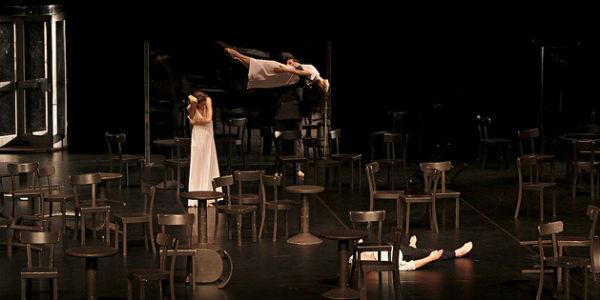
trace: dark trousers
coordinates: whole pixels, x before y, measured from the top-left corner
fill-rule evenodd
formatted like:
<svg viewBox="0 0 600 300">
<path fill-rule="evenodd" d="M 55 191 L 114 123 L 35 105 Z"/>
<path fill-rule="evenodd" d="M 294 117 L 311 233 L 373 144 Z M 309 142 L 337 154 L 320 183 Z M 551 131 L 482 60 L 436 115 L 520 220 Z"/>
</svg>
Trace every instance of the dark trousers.
<svg viewBox="0 0 600 300">
<path fill-rule="evenodd" d="M 428 256 L 431 252 L 436 249 L 418 248 L 414 248 L 407 246 L 402 245 L 400 248 L 402 252 L 404 261 L 408 261 L 422 259 Z M 440 260 L 444 260 L 451 259 L 455 258 L 455 250 L 443 249 L 443 253 Z"/>
</svg>

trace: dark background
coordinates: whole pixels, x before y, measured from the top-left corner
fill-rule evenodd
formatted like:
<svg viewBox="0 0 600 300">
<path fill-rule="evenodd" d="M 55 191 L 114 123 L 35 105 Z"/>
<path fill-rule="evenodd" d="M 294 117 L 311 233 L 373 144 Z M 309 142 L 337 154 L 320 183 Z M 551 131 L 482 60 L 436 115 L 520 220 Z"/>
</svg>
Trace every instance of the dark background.
<svg viewBox="0 0 600 300">
<path fill-rule="evenodd" d="M 53 1 L 64 5 L 67 15 L 67 54 L 70 149 L 75 152 L 105 152 L 103 135 L 106 130 L 127 132 L 129 151 L 141 152 L 143 148 L 143 42 L 148 39 L 153 49 L 165 49 L 170 55 L 174 73 L 204 75 L 209 81 L 213 70 L 224 62 L 224 57 L 212 41 L 221 40 L 236 46 L 251 47 L 271 52 L 290 51 L 302 60 L 314 64 L 325 76 L 326 41 L 332 42 L 332 91 L 333 127 L 342 128 L 342 147 L 349 151 L 368 152 L 368 132 L 388 128 L 391 122 L 385 113 L 390 110 L 408 110 L 411 152 L 424 156 L 439 142 L 451 140 L 456 147 L 451 159 L 468 159 L 473 156 L 475 141 L 474 116 L 478 113 L 493 116 L 497 135 L 514 138 L 517 129 L 540 126 L 539 113 L 544 113 L 544 127 L 549 140 L 560 133 L 575 130 L 580 124 L 588 122 L 590 111 L 600 109 L 598 86 L 598 37 L 564 26 L 566 15 L 578 17 L 566 11 L 556 15 L 533 10 L 533 14 L 522 13 L 512 17 L 503 16 L 499 23 L 482 13 L 467 21 L 454 14 L 447 14 L 442 18 L 426 13 L 427 17 L 414 17 L 415 10 L 389 6 L 326 8 L 298 2 L 286 7 L 277 4 L 249 9 L 234 3 L 223 3 L 223 7 L 172 1 L 159 3 L 121 3 L 76 1 Z M 540 105 L 540 45 L 567 47 L 548 51 L 545 63 L 545 106 Z M 44 1 L 15 1 L 27 4 L 48 3 Z"/>
</svg>

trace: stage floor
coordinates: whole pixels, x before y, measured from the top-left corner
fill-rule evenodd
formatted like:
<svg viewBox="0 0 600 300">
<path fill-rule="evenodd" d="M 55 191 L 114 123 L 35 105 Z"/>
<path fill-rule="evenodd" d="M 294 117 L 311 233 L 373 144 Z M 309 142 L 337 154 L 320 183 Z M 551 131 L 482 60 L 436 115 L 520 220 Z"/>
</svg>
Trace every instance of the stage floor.
<svg viewBox="0 0 600 300">
<path fill-rule="evenodd" d="M 429 225 L 421 221 L 426 211 L 416 204 L 412 213 L 411 232 L 418 237 L 418 246 L 428 248 L 454 248 L 472 240 L 475 248 L 466 258 L 435 262 L 417 271 L 401 273 L 402 299 L 534 299 L 537 287 L 538 274 L 524 274 L 521 270 L 531 268 L 537 259 L 537 248 L 520 246 L 519 241 L 537 239 L 538 208 L 536 195 L 530 198 L 531 213 L 527 214 L 524 205 L 518 221 L 513 220 L 517 189 L 517 174 L 515 168 L 482 170 L 472 166 L 459 175 L 452 183 L 452 188 L 462 192 L 460 230 L 455 230 L 453 224 L 453 204 L 448 205 L 448 223 L 440 225 L 439 236 L 430 232 Z M 185 268 L 184 258 L 179 260 L 176 287 L 176 299 L 322 299 L 321 294 L 334 288 L 337 283 L 337 247 L 335 241 L 325 240 L 322 244 L 310 246 L 287 245 L 281 226 L 277 242 L 271 242 L 271 226 L 260 242 L 252 243 L 249 222 L 244 219 L 243 246 L 237 246 L 235 238 L 231 240 L 221 233 L 217 243 L 231 254 L 234 265 L 233 276 L 227 287 L 221 290 L 211 285 L 200 285 L 196 290 L 182 282 Z M 127 269 L 156 266 L 159 258 L 145 249 L 142 241 L 141 226 L 130 226 L 129 256 L 118 255 L 98 260 L 98 296 L 109 299 L 126 299 Z M 42 166 L 50 164 L 55 166 L 63 183 L 67 183 L 69 175 L 110 169 L 107 158 L 104 154 L 71 154 L 67 152 L 20 155 L 0 154 L 0 171 L 5 171 L 7 162 L 26 161 L 39 161 Z M 84 260 L 65 256 L 64 249 L 78 245 L 69 231 L 56 252 L 56 265 L 60 272 L 59 299 L 81 299 L 85 294 L 85 275 Z M 570 196 L 571 187 L 559 165 L 558 174 L 562 176 L 557 196 L 559 220 L 564 221 L 566 234 L 586 234 L 590 223 L 585 215 L 585 208 L 590 202 L 589 192 L 581 191 L 574 202 Z M 348 172 L 344 172 L 343 193 L 339 197 L 333 185 L 320 196 L 324 201 L 348 227 L 348 210 L 368 210 L 368 189 L 364 175 L 361 191 L 349 192 Z M 19 270 L 26 265 L 26 254 L 23 248 L 17 248 L 12 259 L 8 260 L 5 246 L 0 246 L 0 287 L 3 299 L 18 299 L 20 295 Z M 131 181 L 135 186 L 124 188 L 120 196 L 128 201 L 128 207 L 113 206 L 115 212 L 141 210 L 142 196 L 138 183 L 138 170 L 132 166 Z M 317 201 L 311 201 L 311 230 L 342 227 L 329 211 Z M 181 209 L 174 190 L 158 191 L 154 213 L 180 213 Z M 393 299 L 393 290 L 387 283 L 387 275 L 383 275 L 383 283 L 379 285 L 377 273 L 369 275 L 368 299 Z M 271 175 L 275 167 L 272 158 L 253 154 L 248 158 L 250 168 L 263 168 Z M 378 206 L 388 211 L 384 231 L 386 239 L 390 239 L 390 229 L 394 224 L 394 204 L 378 202 Z M 48 282 L 33 281 L 33 299 L 50 298 Z M 582 298 L 582 272 L 572 272 L 571 289 L 574 298 Z M 590 275 L 588 299 L 600 299 L 600 282 L 593 282 Z M 162 167 L 158 164 L 151 168 L 151 180 L 161 180 L 163 175 Z M 551 276 L 546 276 L 544 298 L 552 298 Z M 298 232 L 298 215 L 291 214 L 290 234 Z M 147 295 L 155 300 L 159 288 L 151 284 L 147 289 Z M 119 197 L 115 185 L 110 192 L 111 197 Z M 10 211 L 10 201 L 4 201 L 4 212 Z M 0 238 L 4 239 L 6 230 L 1 230 Z M 579 185 L 587 189 L 587 181 Z M 271 224 L 270 212 L 266 224 Z M 222 165 L 222 175 L 227 170 Z M 10 183 L 4 179 L 5 188 Z M 550 209 L 545 215 L 550 219 Z M 234 159 L 234 167 L 240 162 Z"/>
</svg>

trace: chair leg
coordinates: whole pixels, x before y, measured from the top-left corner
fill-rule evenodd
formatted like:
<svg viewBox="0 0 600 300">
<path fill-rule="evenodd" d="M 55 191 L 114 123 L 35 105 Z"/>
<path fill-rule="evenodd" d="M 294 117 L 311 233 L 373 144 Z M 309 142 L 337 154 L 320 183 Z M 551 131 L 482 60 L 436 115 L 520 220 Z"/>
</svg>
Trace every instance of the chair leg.
<svg viewBox="0 0 600 300">
<path fill-rule="evenodd" d="M 123 222 L 123 238 L 122 244 L 123 250 L 123 256 L 127 256 L 127 223 L 125 222 Z M 116 234 L 118 234 L 117 232 Z"/>
<path fill-rule="evenodd" d="M 144 236 L 144 241 L 145 249 L 147 250 L 149 249 L 148 240 L 147 227 L 145 223 L 141 223 L 142 227 L 142 232 Z"/>
<path fill-rule="evenodd" d="M 567 300 L 570 296 L 570 270 L 569 268 L 565 268 L 564 273 L 564 283 L 566 287 L 565 288 L 565 293 L 567 297 Z"/>
<path fill-rule="evenodd" d="M 409 188 L 409 179 L 407 175 L 407 171 L 406 160 L 403 160 L 402 164 L 403 172 L 403 178 L 405 186 L 405 193 L 410 193 Z"/>
<path fill-rule="evenodd" d="M 156 248 L 155 244 L 154 235 L 153 224 L 151 216 L 150 219 L 148 223 L 148 234 L 150 238 L 150 241 L 153 254 L 157 253 L 156 252 Z"/>
<path fill-rule="evenodd" d="M 129 166 L 128 161 L 125 165 L 126 175 L 126 185 L 128 188 L 130 184 L 129 177 Z"/>
<path fill-rule="evenodd" d="M 53 287 L 53 300 L 58 300 L 58 278 L 54 278 L 52 279 Z"/>
<path fill-rule="evenodd" d="M 287 241 L 288 235 L 288 210 L 285 210 L 284 213 L 285 232 L 285 235 Z"/>
<path fill-rule="evenodd" d="M 556 188 L 557 187 L 553 188 L 552 199 L 552 212 L 553 218 L 555 221 L 557 217 L 556 210 Z"/>
<path fill-rule="evenodd" d="M 260 224 L 258 238 L 259 240 L 262 239 L 262 236 L 264 228 L 266 215 L 266 209 L 261 215 L 261 219 Z"/>
<path fill-rule="evenodd" d="M 141 300 L 145 300 L 145 284 L 144 282 L 140 282 L 139 285 L 139 299 Z M 162 288 L 160 288 L 161 292 L 161 299 L 162 297 Z"/>
<path fill-rule="evenodd" d="M 359 189 L 362 189 L 362 160 L 361 157 L 358 161 L 358 175 L 359 185 Z"/>
<path fill-rule="evenodd" d="M 257 233 L 256 220 L 257 216 L 256 215 L 256 211 L 253 211 L 252 214 L 251 218 L 252 226 L 252 236 L 253 242 L 257 242 Z"/>
<path fill-rule="evenodd" d="M 519 185 L 518 192 L 517 204 L 514 216 L 514 219 L 517 219 L 518 217 L 519 212 L 521 204 L 522 198 L 522 187 L 523 186 Z"/>
<path fill-rule="evenodd" d="M 575 167 L 574 171 L 574 175 L 572 181 L 572 199 L 575 200 L 576 198 L 576 193 L 577 179 L 579 171 L 577 167 Z"/>
<path fill-rule="evenodd" d="M 170 288 L 170 296 L 171 300 L 175 300 L 175 293 L 174 278 L 174 274 L 171 274 L 170 276 L 170 280 L 169 284 Z"/>
<path fill-rule="evenodd" d="M 587 300 L 587 296 L 588 282 L 588 271 L 587 267 L 584 267 L 582 270 L 584 274 L 584 279 L 583 277 L 584 282 L 583 283 L 584 287 L 583 292 L 583 299 L 586 300 Z"/>
<path fill-rule="evenodd" d="M 539 199 L 540 205 L 539 203 L 540 217 L 540 223 L 543 223 L 544 221 L 544 189 L 542 188 L 540 192 Z"/>
<path fill-rule="evenodd" d="M 21 300 L 27 300 L 27 279 L 21 279 Z"/>
<path fill-rule="evenodd" d="M 276 208 L 272 211 L 274 212 L 273 227 L 273 232 L 272 241 L 275 242 L 276 242 L 277 232 L 278 223 L 277 225 L 278 217 L 278 209 Z"/>
<path fill-rule="evenodd" d="M 393 274 L 393 281 L 394 287 L 395 299 L 397 300 L 401 299 L 400 288 L 400 274 L 398 270 L 396 270 L 392 272 Z"/>
<path fill-rule="evenodd" d="M 455 229 L 459 229 L 460 223 L 460 198 L 456 198 L 455 201 Z"/>
<path fill-rule="evenodd" d="M 436 205 L 433 202 L 431 205 L 431 221 L 433 225 L 432 228 L 437 235 L 439 233 L 439 229 L 437 221 Z"/>
<path fill-rule="evenodd" d="M 240 214 L 236 215 L 236 222 L 237 236 L 237 240 L 238 246 L 241 246 L 242 244 L 241 236 L 242 230 L 242 216 L 243 215 Z"/>
<path fill-rule="evenodd" d="M 350 182 L 351 192 L 355 191 L 354 190 L 354 163 L 352 160 L 350 163 L 350 178 L 351 178 Z M 340 168 L 341 170 L 341 167 Z"/>
<path fill-rule="evenodd" d="M 409 231 L 410 215 L 410 203 L 406 203 L 405 223 L 405 235 L 408 235 Z"/>
<path fill-rule="evenodd" d="M 359 268 L 359 273 L 362 280 L 360 280 L 361 285 L 360 290 L 360 299 L 362 300 L 366 300 L 367 298 L 367 288 L 366 290 L 367 284 L 367 280 L 366 275 L 362 270 L 361 271 L 359 266 Z"/>
<path fill-rule="evenodd" d="M 541 298 L 542 291 L 544 282 L 544 278 L 545 272 L 543 266 L 540 269 L 540 275 L 538 284 L 538 288 L 536 296 L 536 300 L 540 300 Z"/>
<path fill-rule="evenodd" d="M 127 289 L 127 300 L 133 300 L 133 285 L 131 279 L 128 278 Z"/>
</svg>

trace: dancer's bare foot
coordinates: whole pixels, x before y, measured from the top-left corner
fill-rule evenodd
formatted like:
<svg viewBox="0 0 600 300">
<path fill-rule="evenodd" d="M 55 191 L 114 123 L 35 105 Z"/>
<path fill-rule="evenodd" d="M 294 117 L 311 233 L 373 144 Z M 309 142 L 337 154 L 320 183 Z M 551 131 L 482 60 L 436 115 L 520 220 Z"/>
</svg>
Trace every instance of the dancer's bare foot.
<svg viewBox="0 0 600 300">
<path fill-rule="evenodd" d="M 455 256 L 458 257 L 462 257 L 469 253 L 472 249 L 473 248 L 473 244 L 472 242 L 468 242 L 459 248 L 455 250 Z"/>
<path fill-rule="evenodd" d="M 412 235 L 409 241 L 409 247 L 416 248 L 417 238 L 415 235 Z"/>
</svg>

